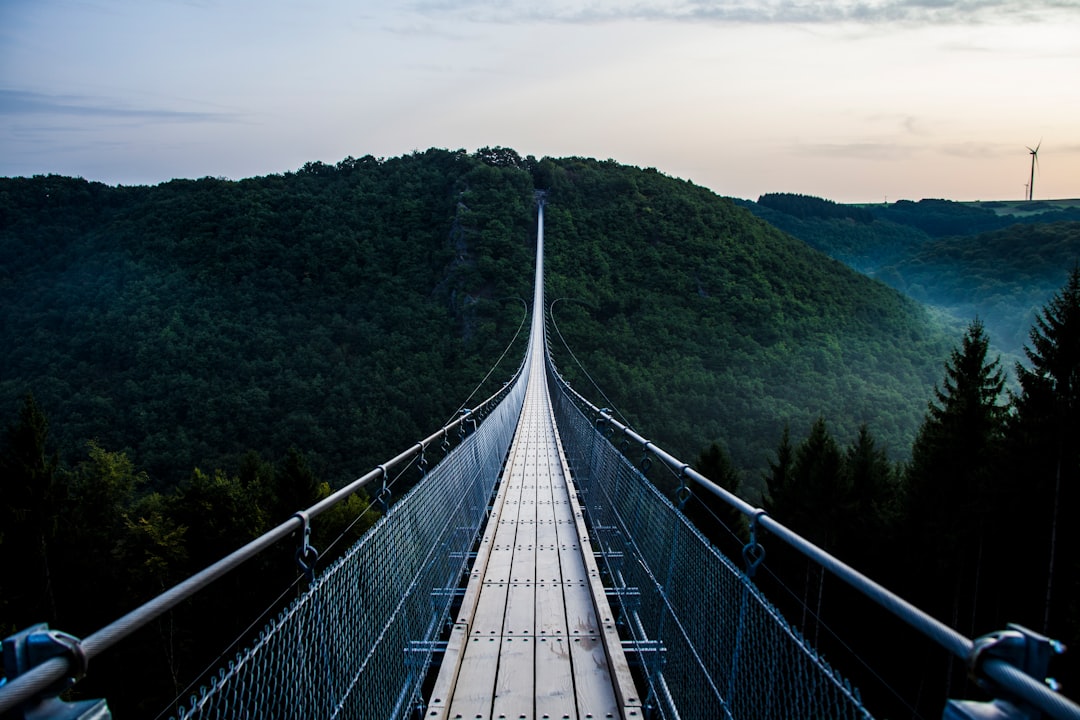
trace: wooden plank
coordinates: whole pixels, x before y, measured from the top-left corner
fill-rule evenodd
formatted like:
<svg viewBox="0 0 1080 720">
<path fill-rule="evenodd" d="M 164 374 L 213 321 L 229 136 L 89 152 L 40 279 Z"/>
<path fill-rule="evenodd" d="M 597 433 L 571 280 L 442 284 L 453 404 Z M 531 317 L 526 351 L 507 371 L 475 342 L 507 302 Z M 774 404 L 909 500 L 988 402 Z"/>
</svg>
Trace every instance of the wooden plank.
<svg viewBox="0 0 1080 720">
<path fill-rule="evenodd" d="M 526 583 L 511 583 L 508 587 L 506 599 L 505 614 L 503 620 L 502 633 L 504 637 L 519 636 L 531 636 L 535 633 L 536 587 L 531 581 Z"/>
<path fill-rule="evenodd" d="M 491 717 L 492 701 L 501 646 L 501 639 L 497 637 L 478 637 L 472 636 L 467 644 L 463 657 L 452 699 L 447 715 L 448 718 L 481 718 L 485 720 Z"/>
<path fill-rule="evenodd" d="M 536 538 L 538 544 L 551 545 L 556 545 L 560 539 L 560 534 L 558 522 L 555 518 L 547 518 L 537 521 L 536 528 Z"/>
<path fill-rule="evenodd" d="M 583 583 L 589 581 L 580 545 L 576 543 L 562 543 L 559 547 L 559 552 L 561 571 L 564 582 L 575 583 Z"/>
<path fill-rule="evenodd" d="M 557 545 L 551 544 L 549 545 L 538 545 L 535 551 L 535 581 L 539 583 L 548 582 L 562 582 L 560 555 Z"/>
<path fill-rule="evenodd" d="M 563 635 L 550 637 L 538 637 L 535 649 L 536 653 L 535 674 L 535 717 L 559 719 L 568 718 L 577 718 L 577 700 L 574 688 L 573 670 L 570 655 L 570 640 Z"/>
<path fill-rule="evenodd" d="M 594 636 L 599 634 L 599 627 L 592 594 L 588 583 L 583 582 L 579 583 L 565 583 L 563 588 L 567 628 L 570 636 Z"/>
<path fill-rule="evenodd" d="M 515 552 L 513 532 L 503 533 L 503 537 L 509 540 L 493 545 L 489 555 L 487 565 L 484 571 L 483 579 L 488 582 L 494 582 L 503 583 L 511 581 L 513 564 Z"/>
<path fill-rule="evenodd" d="M 535 534 L 535 526 L 526 526 L 519 529 L 517 542 L 513 550 L 513 559 L 510 574 L 510 582 L 533 582 L 536 576 L 536 553 L 534 544 Z"/>
<path fill-rule="evenodd" d="M 428 704 L 428 710 L 425 716 L 428 720 L 445 720 L 448 716 L 450 705 L 459 676 L 465 648 L 468 640 L 468 625 L 464 623 L 456 623 L 453 628 L 447 644 L 447 649 L 444 655 L 443 663 L 430 696 L 431 700 Z"/>
<path fill-rule="evenodd" d="M 573 665 L 575 694 L 577 702 L 578 714 L 579 718 L 613 718 L 621 716 L 608 667 L 607 656 L 602 639 L 597 636 L 570 637 L 571 658 Z"/>
<path fill-rule="evenodd" d="M 485 582 L 480 592 L 479 598 L 474 615 L 470 623 L 470 632 L 471 636 L 501 637 L 506 606 L 508 587 L 507 583 L 491 583 Z"/>
<path fill-rule="evenodd" d="M 533 637 L 506 637 L 502 639 L 492 713 L 494 718 L 533 718 L 534 705 L 535 661 L 534 648 L 536 644 Z"/>
<path fill-rule="evenodd" d="M 535 622 L 535 633 L 539 636 L 568 636 L 564 597 L 564 589 L 562 583 L 556 582 L 554 583 L 539 583 L 535 589 L 535 603 L 536 607 Z"/>
</svg>

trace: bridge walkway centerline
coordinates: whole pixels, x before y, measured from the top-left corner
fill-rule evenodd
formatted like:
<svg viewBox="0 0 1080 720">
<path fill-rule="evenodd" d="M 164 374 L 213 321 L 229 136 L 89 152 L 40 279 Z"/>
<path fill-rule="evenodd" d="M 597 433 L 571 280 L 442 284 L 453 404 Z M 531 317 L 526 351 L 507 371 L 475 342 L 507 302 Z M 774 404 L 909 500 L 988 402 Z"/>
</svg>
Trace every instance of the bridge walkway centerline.
<svg viewBox="0 0 1080 720">
<path fill-rule="evenodd" d="M 523 408 L 470 575 L 425 715 L 430 720 L 566 719 L 641 718 L 641 706 L 591 548 L 588 532 L 555 424 L 542 351 L 533 353 Z"/>
</svg>

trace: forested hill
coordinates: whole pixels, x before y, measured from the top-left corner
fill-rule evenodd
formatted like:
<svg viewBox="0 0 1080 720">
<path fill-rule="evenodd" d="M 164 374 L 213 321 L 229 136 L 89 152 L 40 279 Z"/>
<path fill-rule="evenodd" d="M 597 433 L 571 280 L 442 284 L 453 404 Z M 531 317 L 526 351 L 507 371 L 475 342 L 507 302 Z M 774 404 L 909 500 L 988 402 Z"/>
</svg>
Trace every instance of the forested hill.
<svg viewBox="0 0 1080 720">
<path fill-rule="evenodd" d="M 317 473 L 334 483 L 349 479 L 436 429 L 454 413 L 510 341 L 525 314 L 518 297 L 528 297 L 531 265 L 534 220 L 531 177 L 520 170 L 493 167 L 463 153 L 436 150 L 395 159 L 348 159 L 334 166 L 312 163 L 295 173 L 231 182 L 217 179 L 179 180 L 153 187 L 115 188 L 58 176 L 0 180 L 0 400 L 10 419 L 25 393 L 32 391 L 50 419 L 53 437 L 67 457 L 83 455 L 89 438 L 112 450 L 125 450 L 153 479 L 169 485 L 200 468 L 232 467 L 248 448 L 277 459 L 291 446 L 302 450 Z M 520 360 L 510 357 L 493 376 L 503 382 Z"/>
<path fill-rule="evenodd" d="M 171 485 L 199 468 L 232 467 L 249 448 L 273 459 L 297 447 L 321 477 L 337 484 L 407 446 L 452 415 L 518 329 L 531 275 L 535 188 L 548 189 L 549 290 L 559 328 L 605 394 L 642 430 L 690 458 L 709 442 L 722 441 L 755 483 L 786 423 L 800 436 L 822 414 L 846 440 L 864 423 L 898 456 L 906 453 L 949 348 L 915 303 L 835 262 L 703 188 L 648 170 L 578 158 L 534 160 L 503 148 L 476 152 L 433 150 L 392 159 L 349 158 L 333 166 L 313 162 L 296 172 L 234 182 L 207 178 L 148 187 L 116 187 L 56 176 L 0 180 L 0 404 L 13 419 L 25 393 L 33 392 L 51 422 L 51 437 L 69 462 L 84 457 L 86 440 L 127 454 L 158 486 Z M 558 362 L 585 394 L 601 400 L 558 346 Z M 520 357 L 514 350 L 492 377 L 496 385 L 509 376 Z"/>
<path fill-rule="evenodd" d="M 843 205 L 811 196 L 777 193 L 760 196 L 757 203 L 742 203 L 756 215 L 836 259 L 886 283 L 922 303 L 946 312 L 961 326 L 977 316 L 985 323 L 993 345 L 1011 360 L 1024 360 L 1023 351 L 1036 312 L 1064 283 L 1070 270 L 1080 259 L 1080 201 L 959 203 L 943 200 L 902 201 L 882 206 Z"/>
</svg>

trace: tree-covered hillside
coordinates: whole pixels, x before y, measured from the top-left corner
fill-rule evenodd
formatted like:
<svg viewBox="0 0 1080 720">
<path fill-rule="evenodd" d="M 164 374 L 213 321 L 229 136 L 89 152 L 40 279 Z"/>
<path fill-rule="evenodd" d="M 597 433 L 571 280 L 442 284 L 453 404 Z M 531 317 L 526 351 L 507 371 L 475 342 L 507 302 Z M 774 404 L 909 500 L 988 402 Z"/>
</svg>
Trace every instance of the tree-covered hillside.
<svg viewBox="0 0 1080 720">
<path fill-rule="evenodd" d="M 877 270 L 877 277 L 923 303 L 948 309 L 959 318 L 981 317 L 1001 350 L 1019 358 L 1037 311 L 1066 280 L 1072 267 L 1080 262 L 1080 222 L 1020 224 L 970 237 L 958 236 L 936 239 L 924 245 L 908 257 L 896 259 Z"/>
<path fill-rule="evenodd" d="M 109 449 L 126 450 L 159 486 L 177 482 L 195 467 L 228 466 L 250 448 L 275 458 L 291 445 L 304 451 L 318 475 L 337 483 L 440 424 L 456 409 L 512 336 L 522 316 L 518 297 L 528 297 L 535 186 L 549 189 L 549 298 L 572 297 L 556 307 L 555 318 L 585 365 L 611 399 L 641 427 L 689 455 L 713 439 L 725 442 L 742 468 L 760 468 L 784 424 L 806 428 L 819 413 L 835 419 L 839 433 L 851 436 L 866 421 L 897 456 L 905 454 L 946 347 L 917 306 L 774 230 L 701 187 L 612 162 L 523 158 L 497 148 L 474 154 L 436 150 L 381 161 L 370 157 L 237 182 L 208 179 L 126 189 L 55 176 L 0 180 L 1 400 L 12 416 L 25 393 L 32 391 L 49 418 L 65 459 L 78 459 L 90 438 Z M 495 377 L 506 377 L 515 360 L 509 357 Z"/>
<path fill-rule="evenodd" d="M 551 190 L 546 215 L 549 256 L 548 299 L 568 298 L 555 306 L 554 319 L 587 372 L 642 432 L 689 458 L 712 441 L 722 442 L 745 473 L 750 494 L 759 489 L 760 473 L 786 424 L 800 434 L 824 414 L 844 440 L 853 439 L 864 422 L 896 458 L 905 456 L 948 345 L 918 304 L 826 257 L 707 190 L 656 172 L 589 160 L 569 159 L 542 163 Z M 554 348 L 561 368 L 587 396 L 592 390 L 574 363 L 558 346 Z"/>
<path fill-rule="evenodd" d="M 1022 347 L 1037 310 L 1064 283 L 1072 266 L 1080 260 L 1080 210 L 1072 203 L 960 203 L 941 200 L 901 201 L 885 206 L 849 206 L 810 196 L 783 194 L 764 195 L 755 203 L 742 203 L 756 215 L 823 252 L 933 308 L 940 309 L 960 327 L 978 316 L 987 328 L 996 349 L 1012 360 L 1023 359 Z"/>
<path fill-rule="evenodd" d="M 196 467 L 231 465 L 250 448 L 274 458 L 291 446 L 303 449 L 320 475 L 341 482 L 436 428 L 459 406 L 515 333 L 524 312 L 516 297 L 527 297 L 531 259 L 532 185 L 527 172 L 493 167 L 461 152 L 435 151 L 388 160 L 348 159 L 334 167 L 312 163 L 295 173 L 233 182 L 211 179 L 171 182 L 156 187 L 114 188 L 60 176 L 0 180 L 0 404 L 11 418 L 25 393 L 33 392 L 48 416 L 65 457 L 78 456 L 89 438 L 110 449 L 123 449 L 159 483 L 172 484 Z M 508 376 L 518 360 L 510 359 L 495 376 Z"/>
<path fill-rule="evenodd" d="M 875 217 L 869 210 L 842 205 L 811 196 L 776 193 L 761 196 L 757 202 L 737 201 L 741 205 L 772 225 L 802 240 L 811 246 L 865 274 L 872 275 L 883 265 L 906 257 L 930 240 L 930 236 L 918 228 Z"/>
</svg>

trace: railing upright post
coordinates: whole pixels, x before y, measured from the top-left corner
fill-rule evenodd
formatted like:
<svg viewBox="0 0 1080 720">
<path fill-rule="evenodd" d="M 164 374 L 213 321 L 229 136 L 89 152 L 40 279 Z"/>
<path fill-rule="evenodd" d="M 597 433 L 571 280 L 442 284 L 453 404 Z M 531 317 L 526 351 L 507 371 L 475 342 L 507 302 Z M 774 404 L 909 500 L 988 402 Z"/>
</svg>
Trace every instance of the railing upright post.
<svg viewBox="0 0 1080 720">
<path fill-rule="evenodd" d="M 1056 690 L 1057 682 L 1047 676 L 1051 656 L 1064 653 L 1064 646 L 1060 643 L 1020 625 L 1009 623 L 1006 630 L 989 634 L 976 639 L 968 659 L 969 670 L 979 686 L 995 696 L 993 701 L 947 700 L 942 720 L 1030 720 L 1042 717 L 1043 708 L 1004 689 L 990 677 L 994 665 L 1013 668 L 1032 678 L 1046 690 Z M 1039 696 L 1052 697 L 1043 693 Z"/>
<path fill-rule="evenodd" d="M 85 674 L 87 661 L 79 638 L 56 630 L 50 630 L 47 624 L 41 623 L 30 627 L 3 640 L 3 667 L 6 680 L 0 679 L 0 687 L 53 658 L 68 658 L 72 674 L 48 686 L 12 710 L 11 715 L 4 715 L 12 720 L 40 720 L 45 717 L 51 720 L 110 720 L 112 716 L 105 699 L 101 699 L 66 702 L 57 697 Z"/>
</svg>

